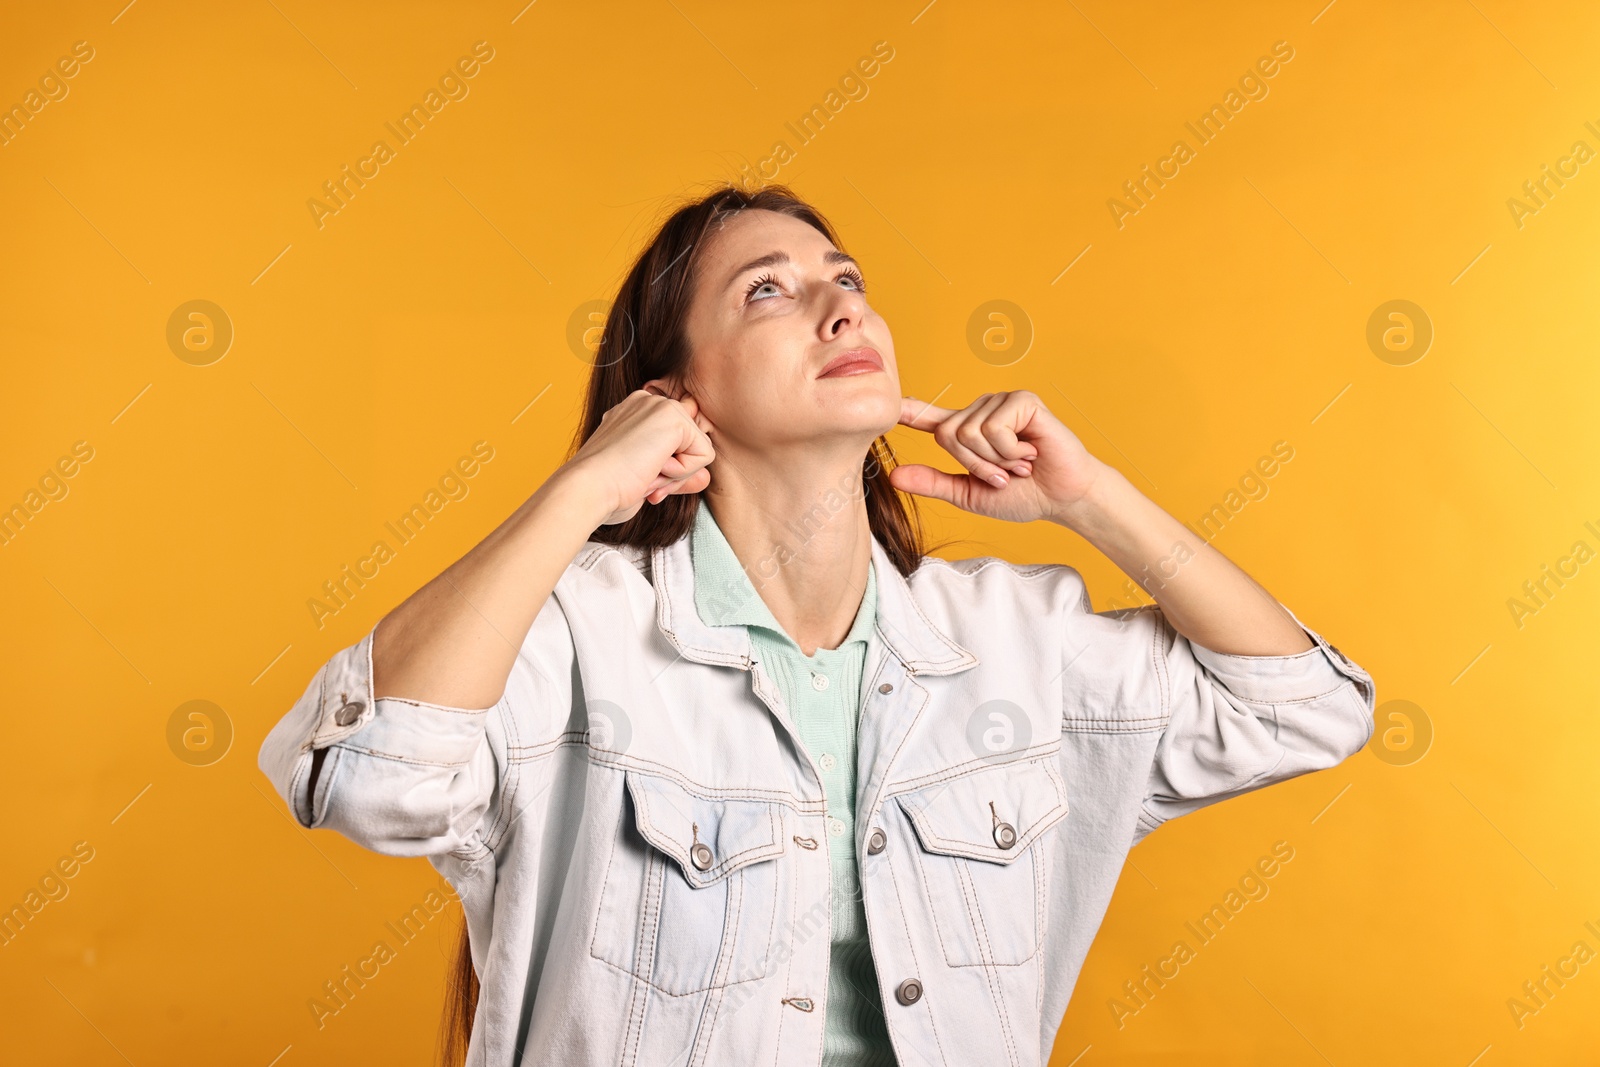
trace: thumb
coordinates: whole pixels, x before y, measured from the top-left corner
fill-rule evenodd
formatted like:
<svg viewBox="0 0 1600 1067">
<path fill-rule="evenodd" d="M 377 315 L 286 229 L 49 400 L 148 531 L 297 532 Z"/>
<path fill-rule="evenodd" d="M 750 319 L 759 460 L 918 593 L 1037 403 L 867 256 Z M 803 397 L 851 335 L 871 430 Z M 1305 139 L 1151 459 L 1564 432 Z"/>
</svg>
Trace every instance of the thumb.
<svg viewBox="0 0 1600 1067">
<path fill-rule="evenodd" d="M 972 479 L 970 475 L 954 475 L 923 464 L 901 464 L 890 470 L 890 482 L 897 489 L 915 495 L 938 499 L 963 507 L 970 494 Z"/>
</svg>

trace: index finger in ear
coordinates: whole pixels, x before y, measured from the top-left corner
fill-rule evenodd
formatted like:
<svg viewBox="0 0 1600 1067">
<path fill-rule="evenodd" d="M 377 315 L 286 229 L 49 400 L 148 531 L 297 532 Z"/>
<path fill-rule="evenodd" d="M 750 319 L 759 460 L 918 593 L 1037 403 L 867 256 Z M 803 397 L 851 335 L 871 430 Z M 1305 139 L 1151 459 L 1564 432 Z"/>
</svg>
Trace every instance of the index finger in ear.
<svg viewBox="0 0 1600 1067">
<path fill-rule="evenodd" d="M 902 410 L 899 422 L 916 429 L 932 431 L 952 415 L 954 411 L 911 397 L 902 397 Z"/>
<path fill-rule="evenodd" d="M 702 432 L 710 432 L 712 426 L 709 420 L 703 413 L 698 403 L 691 394 L 685 393 L 676 399 L 682 405 L 686 413 Z"/>
</svg>

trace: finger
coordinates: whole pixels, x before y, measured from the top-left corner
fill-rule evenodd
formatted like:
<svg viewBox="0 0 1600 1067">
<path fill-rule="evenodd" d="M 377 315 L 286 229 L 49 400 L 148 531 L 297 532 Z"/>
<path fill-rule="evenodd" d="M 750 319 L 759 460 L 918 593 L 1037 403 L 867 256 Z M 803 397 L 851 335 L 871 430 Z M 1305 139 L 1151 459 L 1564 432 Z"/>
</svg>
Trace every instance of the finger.
<svg viewBox="0 0 1600 1067">
<path fill-rule="evenodd" d="M 970 510 L 968 504 L 977 492 L 991 488 L 965 474 L 951 474 L 923 464 L 903 464 L 891 469 L 891 484 L 901 491 L 945 501 L 965 510 Z"/>
<path fill-rule="evenodd" d="M 999 469 L 1008 471 L 1014 458 L 1001 452 L 986 430 L 986 426 L 992 421 L 994 412 L 1004 406 L 1010 393 L 984 394 L 966 409 L 954 430 L 954 436 L 973 453 Z"/>
<path fill-rule="evenodd" d="M 714 431 L 714 426 L 701 410 L 697 401 L 691 396 L 685 396 L 680 400 L 689 416 L 697 427 L 704 433 L 709 434 Z"/>
<path fill-rule="evenodd" d="M 664 460 L 653 486 L 658 487 L 662 485 L 679 482 L 708 467 L 714 458 L 714 453 L 709 452 L 703 453 L 681 452 Z"/>
<path fill-rule="evenodd" d="M 1035 397 L 1025 391 L 1015 391 L 1007 394 L 1005 403 L 986 420 L 985 430 L 986 434 L 1002 454 L 1010 459 L 1029 461 L 1037 458 L 1038 448 L 1034 443 L 1021 439 L 1017 431 L 1026 429 L 1032 422 L 1037 413 Z"/>
<path fill-rule="evenodd" d="M 956 412 L 952 409 L 946 409 L 912 397 L 903 397 L 900 423 L 915 429 L 930 431 L 934 430 L 946 419 Z"/>
<path fill-rule="evenodd" d="M 996 488 L 1004 488 L 1009 478 L 1009 473 L 997 463 L 985 458 L 966 445 L 963 440 L 962 428 L 968 419 L 971 407 L 954 413 L 940 427 L 935 433 L 935 439 L 947 452 L 976 477 Z"/>
<path fill-rule="evenodd" d="M 702 432 L 709 433 L 714 429 L 713 425 L 700 409 L 698 402 L 691 394 L 684 393 L 680 396 L 674 396 L 669 390 L 669 384 L 663 379 L 657 378 L 645 383 L 640 388 L 652 394 L 674 399 L 684 409 L 685 413 Z"/>
<path fill-rule="evenodd" d="M 963 465 L 975 477 L 996 488 L 1004 488 L 1009 479 L 1009 471 L 988 460 L 982 458 L 955 439 L 944 445 L 951 456 Z"/>
<path fill-rule="evenodd" d="M 1037 445 L 1020 439 L 1016 431 L 1027 426 L 1035 413 L 1030 406 L 1034 400 L 1024 390 L 1000 394 L 1001 402 L 988 406 L 965 425 L 969 434 L 980 435 L 988 450 L 974 446 L 974 450 L 1015 473 L 1021 473 L 1020 464 L 1036 459 L 1038 454 Z"/>
<path fill-rule="evenodd" d="M 682 484 L 682 480 L 657 479 L 658 484 L 654 484 L 646 494 L 645 499 L 652 503 L 658 503 L 667 496 L 672 495 L 674 486 Z"/>
<path fill-rule="evenodd" d="M 663 462 L 660 472 L 675 479 L 683 477 L 713 462 L 716 457 L 716 449 L 708 434 L 695 422 L 687 421 L 681 424 L 682 432 L 674 453 Z"/>
<path fill-rule="evenodd" d="M 669 495 L 692 494 L 701 492 L 710 484 L 710 468 L 700 468 L 685 478 L 669 481 L 662 485 L 654 486 L 645 496 L 650 503 L 659 503 Z"/>
<path fill-rule="evenodd" d="M 658 475 L 645 490 L 646 495 L 671 485 L 680 480 L 663 475 Z"/>
<path fill-rule="evenodd" d="M 663 460 L 657 475 L 648 487 L 647 492 L 689 477 L 697 471 L 708 466 L 714 457 L 714 451 L 697 452 L 687 447 Z"/>
<path fill-rule="evenodd" d="M 701 492 L 710 484 L 711 476 L 709 468 L 702 468 L 685 479 L 674 483 L 667 488 L 667 495 L 693 494 Z"/>
<path fill-rule="evenodd" d="M 655 484 L 659 485 L 684 478 L 698 468 L 692 464 L 680 459 L 678 455 L 674 455 L 663 461 L 662 465 Z"/>
</svg>

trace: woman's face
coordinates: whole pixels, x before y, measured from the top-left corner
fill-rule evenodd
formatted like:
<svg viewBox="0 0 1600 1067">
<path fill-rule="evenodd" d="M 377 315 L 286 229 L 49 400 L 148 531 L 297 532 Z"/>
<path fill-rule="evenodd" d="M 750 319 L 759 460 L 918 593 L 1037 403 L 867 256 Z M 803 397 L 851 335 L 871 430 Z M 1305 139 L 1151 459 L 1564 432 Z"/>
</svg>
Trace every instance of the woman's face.
<svg viewBox="0 0 1600 1067">
<path fill-rule="evenodd" d="M 703 250 L 687 322 L 690 355 L 684 385 L 714 428 L 713 441 L 718 448 L 766 452 L 788 443 L 814 448 L 837 444 L 841 454 L 862 457 L 873 439 L 898 425 L 902 397 L 890 328 L 866 301 L 858 266 L 817 229 L 797 219 L 767 210 L 744 210 L 714 229 Z M 845 354 L 866 358 L 823 376 L 828 365 Z"/>
</svg>

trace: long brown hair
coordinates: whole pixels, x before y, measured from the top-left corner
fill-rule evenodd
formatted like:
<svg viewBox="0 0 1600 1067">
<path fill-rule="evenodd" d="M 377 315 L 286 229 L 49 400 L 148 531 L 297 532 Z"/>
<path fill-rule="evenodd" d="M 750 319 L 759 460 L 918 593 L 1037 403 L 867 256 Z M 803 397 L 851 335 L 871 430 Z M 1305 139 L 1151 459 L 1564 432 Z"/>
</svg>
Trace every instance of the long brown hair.
<svg viewBox="0 0 1600 1067">
<path fill-rule="evenodd" d="M 592 364 L 581 422 L 568 453 L 569 459 L 598 428 L 603 414 L 653 378 L 681 378 L 691 355 L 685 327 L 702 258 L 697 252 L 719 228 L 740 211 L 758 208 L 786 215 L 811 225 L 843 251 L 835 231 L 823 215 L 783 184 L 769 184 L 753 191 L 725 183 L 676 207 L 639 254 L 612 301 Z M 865 454 L 862 469 L 864 497 L 871 532 L 879 539 L 897 570 L 908 577 L 928 553 L 915 500 L 896 491 L 887 476 L 896 459 L 887 439 L 880 435 Z M 697 494 L 673 494 L 644 507 L 626 522 L 596 528 L 590 539 L 606 543 L 645 547 L 670 545 L 691 531 L 698 502 Z M 467 927 L 463 922 L 455 960 L 450 969 L 438 1060 L 445 1067 L 464 1065 L 480 985 L 472 963 Z"/>
</svg>

